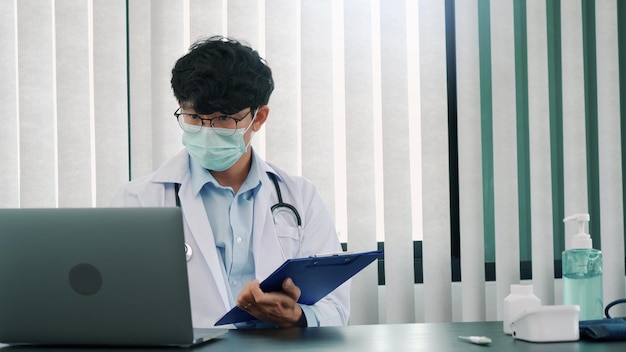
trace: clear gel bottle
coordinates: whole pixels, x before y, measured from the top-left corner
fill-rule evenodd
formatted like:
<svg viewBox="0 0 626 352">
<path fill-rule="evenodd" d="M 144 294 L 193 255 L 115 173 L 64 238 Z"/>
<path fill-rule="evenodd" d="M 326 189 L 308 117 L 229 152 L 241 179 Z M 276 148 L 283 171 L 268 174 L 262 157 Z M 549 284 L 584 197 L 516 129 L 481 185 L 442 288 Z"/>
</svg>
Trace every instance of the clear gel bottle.
<svg viewBox="0 0 626 352">
<path fill-rule="evenodd" d="M 579 320 L 594 320 L 603 318 L 603 293 L 602 270 L 602 254 L 599 250 L 592 248 L 592 241 L 590 235 L 585 232 L 585 225 L 590 219 L 589 214 L 577 214 L 564 218 L 564 222 L 572 220 L 578 221 L 578 233 L 571 239 L 571 244 L 567 250 L 562 253 L 562 267 L 563 301 L 563 305 L 578 305 L 580 308 Z"/>
</svg>

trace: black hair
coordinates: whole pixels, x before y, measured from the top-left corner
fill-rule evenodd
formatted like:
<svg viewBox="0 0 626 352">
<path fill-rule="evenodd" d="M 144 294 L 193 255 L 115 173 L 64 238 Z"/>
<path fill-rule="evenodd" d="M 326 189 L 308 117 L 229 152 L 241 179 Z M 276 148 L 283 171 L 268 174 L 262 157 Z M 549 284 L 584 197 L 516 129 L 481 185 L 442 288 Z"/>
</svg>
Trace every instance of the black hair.
<svg viewBox="0 0 626 352">
<path fill-rule="evenodd" d="M 227 114 L 234 114 L 248 107 L 255 109 L 262 105 L 266 105 L 274 88 L 271 70 L 257 52 L 250 47 L 232 39 L 221 36 L 214 36 L 207 39 L 202 39 L 194 43 L 187 54 L 178 59 L 172 71 L 171 83 L 174 95 L 179 103 L 189 103 L 198 114 L 210 114 L 216 112 Z"/>
</svg>

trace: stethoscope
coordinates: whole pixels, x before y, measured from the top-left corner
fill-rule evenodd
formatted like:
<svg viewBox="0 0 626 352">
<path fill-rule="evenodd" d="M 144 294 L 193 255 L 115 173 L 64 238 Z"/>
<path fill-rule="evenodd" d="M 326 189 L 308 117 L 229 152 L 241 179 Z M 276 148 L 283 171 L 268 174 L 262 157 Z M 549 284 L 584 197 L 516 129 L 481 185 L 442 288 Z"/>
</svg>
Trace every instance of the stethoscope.
<svg viewBox="0 0 626 352">
<path fill-rule="evenodd" d="M 299 213 L 296 208 L 292 205 L 283 201 L 282 196 L 276 175 L 272 173 L 268 172 L 267 174 L 272 181 L 275 187 L 278 199 L 278 203 L 271 206 L 271 210 L 274 223 L 276 225 L 276 215 L 282 211 L 286 209 L 287 211 L 291 212 L 296 222 L 298 230 L 298 251 L 296 257 L 300 257 L 301 252 L 302 248 L 302 241 L 303 235 L 301 218 Z M 284 261 L 287 259 L 279 240 L 279 244 Z"/>
<path fill-rule="evenodd" d="M 193 252 L 192 248 L 189 244 L 185 242 L 184 245 L 184 250 L 187 262 L 188 261 L 190 261 L 193 254 Z M 175 183 L 174 185 L 175 187 L 175 191 L 176 205 L 179 209 L 181 206 L 180 198 L 178 194 L 179 193 L 180 185 L 179 183 Z"/>
<path fill-rule="evenodd" d="M 297 209 L 291 204 L 284 202 L 278 181 L 277 177 L 274 173 L 267 172 L 275 187 L 278 199 L 277 203 L 271 206 L 270 211 L 271 209 L 274 224 L 277 224 L 276 219 L 278 215 L 285 211 L 291 213 L 296 223 L 298 231 L 299 243 L 297 257 L 300 257 L 302 246 L 302 242 L 303 234 L 301 217 Z M 187 261 L 190 261 L 193 255 L 192 247 L 188 243 L 184 243 L 184 248 Z M 176 206 L 180 208 L 180 199 L 178 195 L 181 184 L 175 183 Z M 280 242 L 278 241 L 283 259 L 286 260 L 287 258 Z"/>
</svg>

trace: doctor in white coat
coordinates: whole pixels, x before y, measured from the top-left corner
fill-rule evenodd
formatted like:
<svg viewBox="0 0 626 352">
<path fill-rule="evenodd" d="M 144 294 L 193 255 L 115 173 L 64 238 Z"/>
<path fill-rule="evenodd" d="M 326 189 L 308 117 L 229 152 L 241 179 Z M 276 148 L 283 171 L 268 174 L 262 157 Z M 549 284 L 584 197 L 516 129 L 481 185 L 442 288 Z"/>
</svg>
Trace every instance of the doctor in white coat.
<svg viewBox="0 0 626 352">
<path fill-rule="evenodd" d="M 183 212 L 193 323 L 194 327 L 213 327 L 216 321 L 236 304 L 257 318 L 257 322 L 237 324 L 241 328 L 346 325 L 349 317 L 349 281 L 312 306 L 297 304 L 301 291 L 289 278 L 283 282 L 283 290 L 279 292 L 263 292 L 258 284 L 288 258 L 303 257 L 321 253 L 340 252 L 341 248 L 330 214 L 313 184 L 301 177 L 291 176 L 257 156 L 250 145 L 253 134 L 261 128 L 269 114 L 268 99 L 274 87 L 270 69 L 253 49 L 234 40 L 221 37 L 213 37 L 195 43 L 187 54 L 179 59 L 172 71 L 172 88 L 180 106 L 175 115 L 183 132 L 183 144 L 186 148 L 152 174 L 132 181 L 119 190 L 111 206 L 148 207 L 180 206 Z M 271 210 L 279 202 L 279 194 L 284 205 Z"/>
</svg>

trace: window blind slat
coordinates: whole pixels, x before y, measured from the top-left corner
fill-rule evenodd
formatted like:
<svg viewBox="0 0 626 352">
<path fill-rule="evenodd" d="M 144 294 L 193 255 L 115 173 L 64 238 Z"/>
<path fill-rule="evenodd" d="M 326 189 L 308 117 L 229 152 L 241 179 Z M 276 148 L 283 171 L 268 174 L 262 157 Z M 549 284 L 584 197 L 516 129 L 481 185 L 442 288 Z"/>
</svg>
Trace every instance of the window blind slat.
<svg viewBox="0 0 626 352">
<path fill-rule="evenodd" d="M 149 94 L 151 103 L 152 114 L 151 124 L 152 160 L 153 168 L 157 168 L 183 148 L 181 140 L 182 133 L 172 114 L 178 108 L 177 103 L 172 91 L 170 82 L 172 69 L 177 59 L 186 53 L 188 48 L 184 36 L 185 26 L 184 10 L 182 4 L 178 2 L 151 2 L 150 28 L 150 37 L 143 40 L 150 40 L 151 44 L 150 49 L 151 86 L 149 91 L 143 92 L 143 94 Z M 142 126 L 135 126 L 135 128 L 145 128 Z"/>
<path fill-rule="evenodd" d="M 381 83 L 378 79 L 375 52 L 377 36 L 375 13 L 371 1 L 366 7 L 361 0 L 346 0 L 344 5 L 345 33 L 344 47 L 345 55 L 345 96 L 346 152 L 347 232 L 348 250 L 353 251 L 377 250 L 377 229 L 382 221 L 377 210 L 380 206 L 376 196 L 376 147 L 380 132 L 376 127 L 380 121 L 380 95 L 376 93 L 376 87 Z M 371 309 L 372 302 L 379 303 L 378 284 L 378 268 L 372 265 L 363 271 L 352 281 L 350 324 L 370 324 L 380 322 L 379 309 Z"/>
<path fill-rule="evenodd" d="M 548 86 L 546 8 L 546 1 L 536 0 L 527 1 L 528 61 L 528 87 L 529 97 L 528 106 L 530 167 L 532 266 L 532 281 L 534 294 L 539 297 L 543 305 L 553 305 L 555 297 L 554 280 L 553 230 L 552 223 L 553 216 L 552 207 L 551 163 L 550 156 L 550 107 Z"/>
<path fill-rule="evenodd" d="M 517 149 L 516 121 L 515 76 L 515 61 L 513 15 L 513 1 L 500 1 L 491 3 L 491 41 L 492 77 L 493 93 L 492 98 L 493 114 L 492 121 L 493 125 L 494 193 L 494 205 L 497 291 L 496 302 L 502 302 L 510 291 L 510 285 L 519 283 L 520 275 L 519 225 Z M 501 319 L 500 307 L 498 307 L 498 319 Z"/>
<path fill-rule="evenodd" d="M 407 78 L 407 50 L 404 44 L 406 40 L 406 18 L 396 16 L 405 10 L 405 1 L 394 0 L 380 2 L 381 30 L 381 70 L 383 161 L 385 224 L 385 262 L 387 323 L 415 322 L 413 293 L 414 289 L 412 231 L 410 187 L 410 161 L 407 151 L 409 143 L 408 125 Z"/>
<path fill-rule="evenodd" d="M 55 11 L 56 61 L 56 103 L 58 107 L 57 127 L 58 131 L 59 206 L 66 207 L 75 204 L 92 204 L 95 200 L 95 195 L 92 191 L 95 176 L 92 167 L 93 161 L 92 148 L 95 144 L 91 137 L 93 129 L 92 119 L 93 115 L 91 110 L 92 96 L 90 41 L 90 14 L 87 2 L 79 2 L 64 0 L 56 1 Z"/>
<path fill-rule="evenodd" d="M 126 50 L 127 46 L 126 35 L 126 16 L 119 16 L 126 13 L 125 8 L 126 4 L 125 0 L 116 0 L 105 2 L 93 2 L 93 62 L 94 108 L 94 154 L 95 159 L 97 206 L 109 206 L 109 200 L 123 181 L 128 179 L 128 131 L 127 124 L 128 118 L 127 69 Z M 164 126 L 160 130 L 169 131 Z"/>
<path fill-rule="evenodd" d="M 459 175 L 459 214 L 461 261 L 461 275 L 463 296 L 462 313 L 462 321 L 483 321 L 486 317 L 485 286 L 483 203 L 481 153 L 480 79 L 478 72 L 475 68 L 479 66 L 478 49 L 478 9 L 477 0 L 458 2 L 456 8 L 456 51 L 458 59 L 456 63 L 457 83 L 458 145 L 463 146 L 458 149 Z"/>
<path fill-rule="evenodd" d="M 266 140 L 265 145 L 267 160 L 271 160 L 289 172 L 296 174 L 302 174 L 301 104 L 301 33 L 300 7 L 298 1 L 283 1 L 279 2 L 268 2 L 267 7 L 266 41 L 265 46 L 267 52 L 265 58 L 272 71 L 275 84 L 275 89 L 270 99 L 270 114 L 264 128 Z M 284 30 L 288 27 L 292 30 Z"/>
<path fill-rule="evenodd" d="M 582 22 L 581 0 L 561 1 L 562 78 L 563 82 L 563 141 L 564 185 L 564 217 L 577 213 L 588 213 L 586 152 L 585 117 L 584 77 L 583 61 Z M 567 238 L 576 233 L 576 224 L 570 223 L 565 225 L 565 233 Z"/>
<path fill-rule="evenodd" d="M 620 133 L 623 122 L 620 118 L 620 105 L 626 102 L 620 102 L 619 95 L 619 82 L 614 78 L 618 76 L 619 68 L 619 59 L 617 43 L 617 1 L 596 1 L 596 16 L 598 99 L 598 133 L 599 155 L 601 216 L 600 223 L 602 242 L 603 262 L 604 302 L 605 306 L 613 300 L 626 297 L 626 288 L 622 282 L 625 274 L 624 269 L 624 222 L 623 181 L 622 166 L 616 161 L 621 160 L 624 152 L 620 146 L 624 145 Z M 618 305 L 609 312 L 613 316 L 626 316 L 626 309 Z M 598 248 L 594 242 L 594 248 Z"/>
<path fill-rule="evenodd" d="M 439 1 L 421 1 L 418 8 L 419 34 L 420 113 L 421 128 L 422 178 L 422 216 L 424 276 L 424 318 L 426 322 L 448 321 L 452 320 L 451 267 L 451 249 L 449 164 L 448 141 L 448 118 L 446 85 L 445 2 Z M 407 19 L 414 17 L 407 13 Z"/>
<path fill-rule="evenodd" d="M 130 150 L 130 179 L 148 174 L 158 167 L 159 160 L 154 160 L 153 149 L 153 120 L 164 120 L 169 123 L 167 130 L 173 135 L 179 132 L 173 117 L 168 117 L 168 111 L 158 111 L 153 105 L 153 99 L 152 88 L 156 81 L 153 77 L 152 56 L 152 47 L 159 44 L 157 40 L 154 44 L 150 39 L 152 23 L 151 16 L 153 2 L 147 2 L 139 0 L 129 0 L 128 5 L 128 83 L 129 89 L 128 100 L 129 112 L 126 117 L 129 121 L 121 124 L 127 127 L 130 137 L 127 143 Z M 182 44 L 168 49 L 178 55 L 182 55 L 187 48 Z M 172 97 L 172 105 L 170 115 L 177 106 L 175 101 Z M 166 97 L 170 99 L 171 94 Z"/>
<path fill-rule="evenodd" d="M 19 168 L 20 186 L 20 207 L 58 207 L 57 132 L 56 107 L 54 7 L 41 5 L 40 1 L 17 1 L 17 25 L 18 91 L 20 162 Z"/>
<path fill-rule="evenodd" d="M 335 86 L 336 72 L 333 68 L 334 56 L 338 54 L 334 50 L 333 40 L 335 36 L 333 24 L 333 9 L 332 0 L 317 1 L 303 1 L 301 11 L 310 15 L 302 18 L 301 29 L 301 81 L 308 83 L 302 85 L 301 109 L 302 113 L 301 125 L 302 131 L 302 175 L 312 181 L 317 187 L 329 208 L 330 213 L 334 215 L 335 174 L 344 170 L 334 170 L 334 161 L 337 150 L 334 141 L 334 132 L 337 119 L 334 115 L 334 102 L 339 99 L 343 100 L 342 93 L 337 94 Z"/>
<path fill-rule="evenodd" d="M 201 37 L 209 37 L 214 35 L 227 33 L 226 8 L 224 0 L 189 0 L 189 19 L 190 33 L 189 38 L 190 42 L 189 44 L 194 42 Z"/>
<path fill-rule="evenodd" d="M 19 107 L 18 100 L 19 94 L 16 50 L 17 46 L 16 3 L 12 1 L 2 1 L 0 5 L 0 42 L 2 46 L 0 53 L 0 104 L 5 108 L 2 126 L 0 130 L 0 161 L 3 166 L 0 170 L 0 195 L 0 207 L 20 207 L 20 182 L 19 177 L 20 173 L 19 162 L 20 158 L 19 139 Z"/>
</svg>

